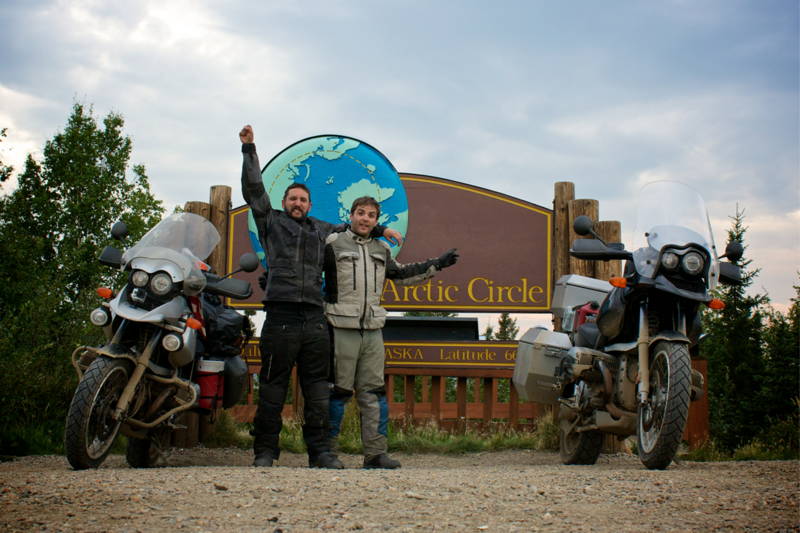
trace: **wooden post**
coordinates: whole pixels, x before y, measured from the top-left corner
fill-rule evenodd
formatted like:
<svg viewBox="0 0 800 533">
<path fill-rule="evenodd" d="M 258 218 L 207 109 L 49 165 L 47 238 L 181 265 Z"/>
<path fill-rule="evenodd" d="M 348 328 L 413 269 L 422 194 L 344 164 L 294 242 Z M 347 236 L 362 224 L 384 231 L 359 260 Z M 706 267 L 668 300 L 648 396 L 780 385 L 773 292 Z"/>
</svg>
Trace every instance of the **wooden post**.
<svg viewBox="0 0 800 533">
<path fill-rule="evenodd" d="M 199 435 L 200 415 L 197 413 L 192 413 L 190 412 L 185 415 L 183 423 L 187 426 L 185 433 L 185 437 L 184 446 L 187 448 L 192 448 L 198 445 L 199 441 Z"/>
<path fill-rule="evenodd" d="M 228 273 L 228 266 L 226 263 L 226 259 L 228 247 L 228 216 L 231 205 L 231 187 L 218 185 L 211 187 L 209 207 L 209 219 L 220 234 L 220 241 L 212 252 L 207 261 L 213 272 L 219 275 L 224 275 Z M 234 263 L 234 269 L 237 268 L 237 263 Z M 233 259 L 238 261 L 238 257 Z"/>
<path fill-rule="evenodd" d="M 493 405 L 496 399 L 496 390 L 494 386 L 494 378 L 483 378 L 483 414 L 482 429 L 483 433 L 488 433 L 491 428 Z M 476 383 L 479 381 L 476 377 Z"/>
<path fill-rule="evenodd" d="M 404 389 L 405 397 L 405 424 L 409 427 L 413 424 L 415 393 L 415 375 L 405 375 L 405 385 Z"/>
<path fill-rule="evenodd" d="M 438 430 L 441 429 L 441 418 L 442 388 L 443 378 L 440 376 L 434 376 L 432 379 L 431 404 L 431 416 Z"/>
<path fill-rule="evenodd" d="M 394 396 L 394 375 L 385 375 L 384 382 L 385 380 L 385 387 L 387 403 L 395 403 Z"/>
<path fill-rule="evenodd" d="M 467 413 L 466 405 L 467 391 L 467 377 L 457 377 L 457 406 L 456 410 L 457 412 L 456 429 L 457 433 L 462 434 L 465 432 L 468 424 L 466 419 Z"/>
<path fill-rule="evenodd" d="M 187 423 L 187 430 L 183 430 L 187 433 L 184 438 L 184 445 L 188 447 L 188 442 L 204 442 L 207 436 L 212 433 L 215 428 L 215 424 L 211 424 L 211 415 L 201 415 L 196 428 L 197 435 L 188 436 L 189 426 Z M 210 211 L 210 206 L 207 202 L 194 201 L 185 203 L 184 212 L 195 214 L 207 219 L 209 219 Z M 215 421 L 222 410 L 218 410 L 213 417 Z"/>
<path fill-rule="evenodd" d="M 184 212 L 195 214 L 203 217 L 204 218 L 209 219 L 210 207 L 209 203 L 197 201 L 191 202 L 186 202 L 184 208 Z"/>
<path fill-rule="evenodd" d="M 510 392 L 510 410 L 509 423 L 510 427 L 514 430 L 519 430 L 519 398 L 518 393 L 515 386 L 511 383 Z"/>
<path fill-rule="evenodd" d="M 585 215 L 592 219 L 596 223 L 598 219 L 599 205 L 597 200 L 579 199 L 568 202 L 569 231 L 570 235 L 570 243 L 575 240 L 587 238 L 594 239 L 591 235 L 585 237 L 575 234 L 572 228 L 572 223 L 578 216 Z M 582 260 L 569 256 L 569 274 L 574 274 L 587 277 L 595 277 L 595 261 Z"/>
<path fill-rule="evenodd" d="M 575 199 L 574 182 L 556 182 L 554 188 L 553 217 L 553 245 L 552 268 L 552 282 L 554 287 L 556 282 L 560 277 L 569 273 L 569 251 L 571 243 L 570 236 L 571 222 L 568 212 L 568 203 Z M 561 318 L 554 318 L 554 331 L 561 331 Z"/>
<path fill-rule="evenodd" d="M 595 224 L 595 231 L 600 237 L 608 243 L 615 242 L 621 242 L 621 226 L 619 221 L 600 221 Z M 608 281 L 612 277 L 621 276 L 622 271 L 621 260 L 613 260 L 609 261 L 595 261 L 595 279 L 602 280 Z"/>
</svg>

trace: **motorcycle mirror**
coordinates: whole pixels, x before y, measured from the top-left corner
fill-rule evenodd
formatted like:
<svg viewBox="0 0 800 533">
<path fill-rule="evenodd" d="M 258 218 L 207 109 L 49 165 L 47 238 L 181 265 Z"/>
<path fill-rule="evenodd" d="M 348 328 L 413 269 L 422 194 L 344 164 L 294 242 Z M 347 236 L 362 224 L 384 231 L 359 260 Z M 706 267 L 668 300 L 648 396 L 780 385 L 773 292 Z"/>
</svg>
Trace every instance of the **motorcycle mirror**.
<svg viewBox="0 0 800 533">
<path fill-rule="evenodd" d="M 585 215 L 581 215 L 574 220 L 573 224 L 573 228 L 576 234 L 583 236 L 590 235 L 588 234 L 592 233 L 593 225 L 591 218 Z"/>
<path fill-rule="evenodd" d="M 742 258 L 744 252 L 743 247 L 741 243 L 737 241 L 732 241 L 727 244 L 725 252 L 719 259 L 727 258 L 730 261 L 735 262 Z"/>
<path fill-rule="evenodd" d="M 127 227 L 125 223 L 121 221 L 117 221 L 112 227 L 111 231 L 111 235 L 115 240 L 124 241 L 124 238 L 128 236 L 128 231 Z"/>
<path fill-rule="evenodd" d="M 239 261 L 239 266 L 240 270 L 247 272 L 252 272 L 256 270 L 260 262 L 255 254 L 251 253 L 247 253 L 242 255 Z"/>
<path fill-rule="evenodd" d="M 581 215 L 574 220 L 573 227 L 575 233 L 581 236 L 591 235 L 607 246 L 609 244 L 599 236 L 593 229 L 593 222 L 589 216 Z"/>
</svg>

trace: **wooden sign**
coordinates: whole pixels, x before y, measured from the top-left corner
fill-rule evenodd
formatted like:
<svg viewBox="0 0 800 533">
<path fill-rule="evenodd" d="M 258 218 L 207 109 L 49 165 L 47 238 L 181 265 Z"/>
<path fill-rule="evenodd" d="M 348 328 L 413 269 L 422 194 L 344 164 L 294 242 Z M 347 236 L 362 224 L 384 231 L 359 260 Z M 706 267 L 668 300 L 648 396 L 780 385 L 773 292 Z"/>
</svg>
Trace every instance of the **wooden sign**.
<svg viewBox="0 0 800 533">
<path fill-rule="evenodd" d="M 506 342 L 496 341 L 384 341 L 385 359 L 387 372 L 398 369 L 426 369 L 432 371 L 446 369 L 497 370 L 513 370 L 516 359 L 517 343 L 513 341 Z M 247 345 L 242 356 L 250 367 L 262 365 L 258 347 L 259 339 L 253 338 Z"/>
</svg>

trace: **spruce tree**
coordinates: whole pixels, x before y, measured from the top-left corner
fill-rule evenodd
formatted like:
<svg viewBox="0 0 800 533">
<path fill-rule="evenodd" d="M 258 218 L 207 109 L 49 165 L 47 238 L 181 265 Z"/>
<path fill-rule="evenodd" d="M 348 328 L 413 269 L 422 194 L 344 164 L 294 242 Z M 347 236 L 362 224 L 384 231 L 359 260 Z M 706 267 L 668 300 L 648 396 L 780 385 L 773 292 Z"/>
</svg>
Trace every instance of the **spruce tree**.
<svg viewBox="0 0 800 533">
<path fill-rule="evenodd" d="M 709 396 L 710 437 L 729 450 L 756 437 L 767 418 L 761 401 L 765 374 L 765 368 L 762 350 L 764 339 L 764 319 L 769 299 L 767 295 L 748 295 L 747 290 L 753 283 L 761 269 L 747 269 L 752 261 L 743 257 L 737 262 L 742 270 L 743 283 L 739 286 L 719 285 L 712 293 L 726 304 L 721 312 L 705 308 L 702 313 L 704 331 L 711 336 L 702 343 L 700 352 L 707 360 Z M 747 249 L 744 243 L 747 227 L 743 225 L 745 214 L 737 205 L 735 216 L 731 217 L 733 226 L 728 230 L 728 241 L 738 241 Z"/>
<path fill-rule="evenodd" d="M 112 112 L 99 124 L 90 107 L 75 102 L 65 128 L 45 144 L 41 162 L 28 155 L 23 172 L 17 176 L 17 188 L 0 197 L 0 434 L 4 435 L 0 448 L 2 454 L 27 453 L 26 428 L 44 427 L 57 442 L 77 379 L 69 358 L 78 345 L 97 345 L 102 339 L 101 331 L 88 322 L 89 312 L 102 302 L 95 292 L 98 286 L 120 283 L 122 274 L 99 264 L 97 258 L 104 245 L 122 246 L 110 238 L 110 228 L 120 218 L 129 228 L 129 242 L 135 242 L 162 217 L 163 207 L 152 195 L 143 165 L 128 166 L 133 143 L 123 132 L 124 121 L 120 114 Z M 0 161 L 0 181 L 6 181 L 12 171 Z"/>
</svg>

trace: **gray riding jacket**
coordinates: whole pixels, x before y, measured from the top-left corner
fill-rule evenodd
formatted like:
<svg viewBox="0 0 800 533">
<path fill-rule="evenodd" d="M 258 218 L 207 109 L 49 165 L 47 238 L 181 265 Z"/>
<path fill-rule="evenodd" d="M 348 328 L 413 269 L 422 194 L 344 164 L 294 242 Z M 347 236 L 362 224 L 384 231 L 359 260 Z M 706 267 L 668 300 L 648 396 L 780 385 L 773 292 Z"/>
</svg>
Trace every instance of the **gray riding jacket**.
<svg viewBox="0 0 800 533">
<path fill-rule="evenodd" d="M 242 191 L 245 201 L 249 205 L 256 224 L 259 241 L 266 254 L 268 269 L 268 277 L 262 303 L 289 302 L 311 304 L 322 307 L 322 269 L 325 240 L 332 233 L 346 231 L 349 225 L 344 223 L 336 225 L 308 216 L 301 224 L 281 210 L 273 209 L 263 183 L 260 166 L 254 143 L 243 144 Z M 376 226 L 372 234 L 377 237 L 383 234 L 385 226 Z M 284 191 L 277 191 L 272 194 L 283 194 Z"/>
<path fill-rule="evenodd" d="M 325 311 L 329 324 L 339 328 L 372 330 L 384 327 L 387 311 L 380 305 L 385 279 L 395 280 L 396 284 L 406 286 L 419 284 L 433 277 L 437 269 L 437 259 L 429 259 L 423 262 L 404 264 L 397 263 L 393 258 L 389 245 L 383 241 L 372 238 L 363 238 L 349 229 L 344 233 L 339 233 L 328 236 L 325 243 L 324 261 L 325 283 Z"/>
</svg>

